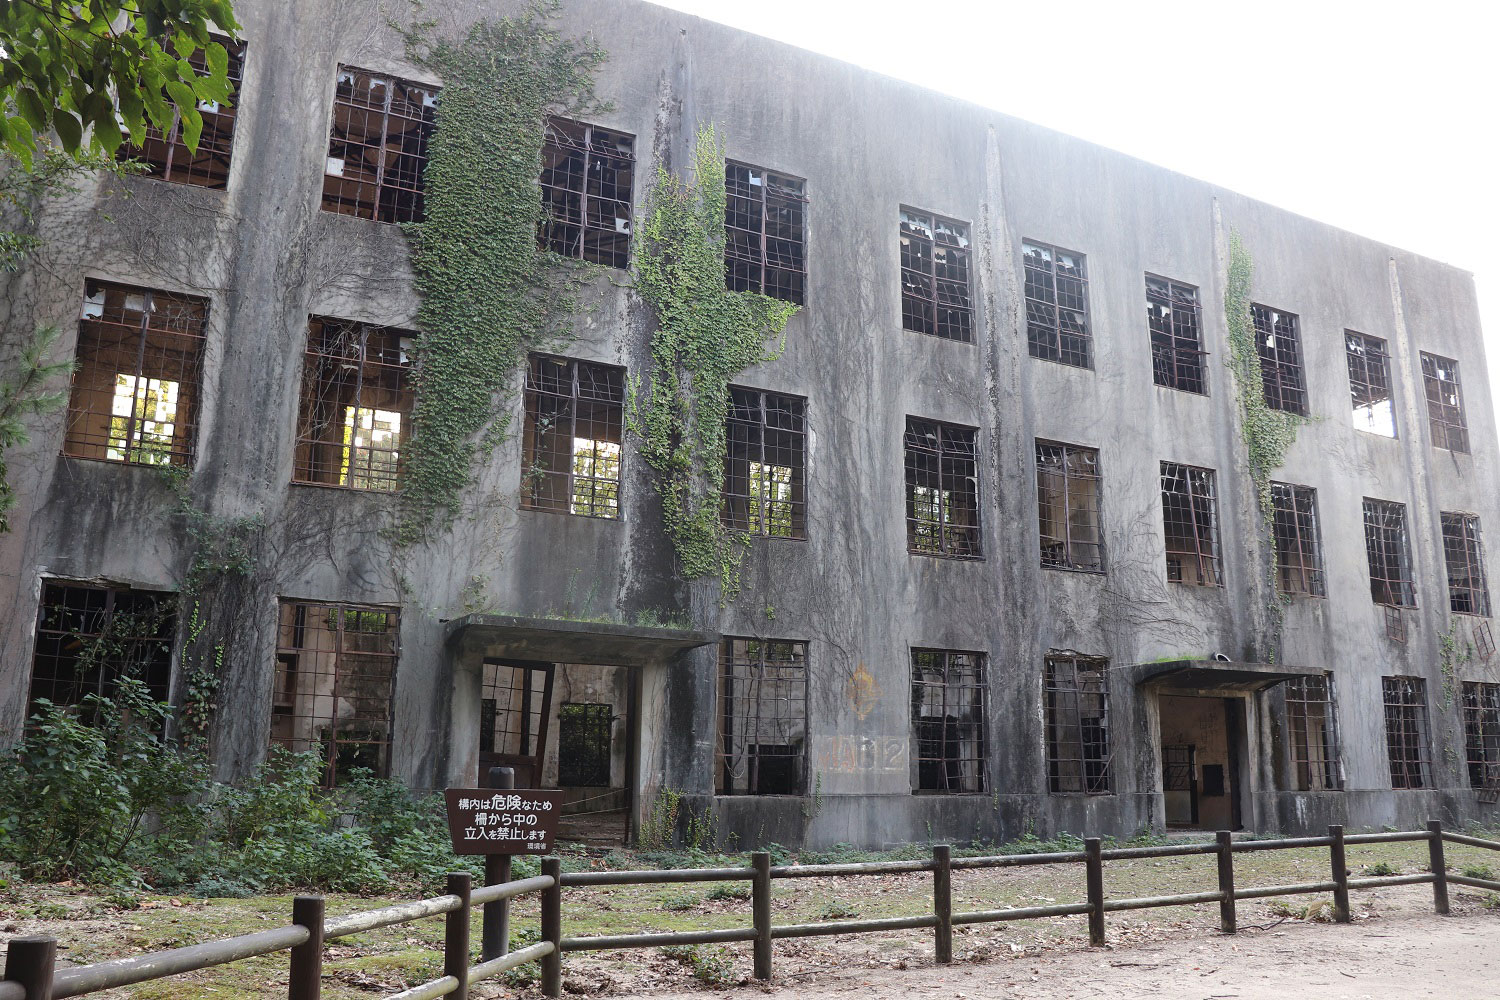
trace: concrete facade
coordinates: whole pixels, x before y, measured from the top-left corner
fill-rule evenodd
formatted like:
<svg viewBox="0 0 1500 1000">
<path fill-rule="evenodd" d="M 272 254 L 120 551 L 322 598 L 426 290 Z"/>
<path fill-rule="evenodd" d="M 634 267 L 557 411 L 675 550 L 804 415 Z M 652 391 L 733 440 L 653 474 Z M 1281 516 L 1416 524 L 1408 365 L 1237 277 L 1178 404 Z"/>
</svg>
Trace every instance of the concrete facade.
<svg viewBox="0 0 1500 1000">
<path fill-rule="evenodd" d="M 1462 646 L 1483 618 L 1450 615 L 1438 512 L 1463 511 L 1500 526 L 1495 419 L 1470 275 L 1011 117 L 637 0 L 568 0 L 558 26 L 567 35 L 591 33 L 608 52 L 597 89 L 615 108 L 594 123 L 636 136 L 636 214 L 657 166 L 682 167 L 699 123 L 716 123 L 730 158 L 806 179 L 808 288 L 780 358 L 742 373 L 736 384 L 807 398 L 807 539 L 757 538 L 743 563 L 743 595 L 722 609 L 711 586 L 679 580 L 645 464 L 626 437 L 619 521 L 520 509 L 521 444 L 514 434 L 482 464 L 454 530 L 427 547 L 395 554 L 380 534 L 390 496 L 291 484 L 302 359 L 310 315 L 408 327 L 418 307 L 404 238 L 396 227 L 320 211 L 332 91 L 340 64 L 422 80 L 376 2 L 265 0 L 241 5 L 247 53 L 228 188 L 222 192 L 142 178 L 99 182 L 47 206 L 41 251 L 0 296 L 9 352 L 47 323 L 63 329 L 58 353 L 72 353 L 86 278 L 206 296 L 210 300 L 192 481 L 195 500 L 217 518 L 259 515 L 253 572 L 205 613 L 233 618 L 214 742 L 222 774 L 243 775 L 264 753 L 271 725 L 279 599 L 342 602 L 400 609 L 389 770 L 419 789 L 474 782 L 478 764 L 479 667 L 487 655 L 632 668 L 632 752 L 619 751 L 638 815 L 670 788 L 739 843 L 883 844 L 931 837 L 997 839 L 1025 833 L 1127 834 L 1166 822 L 1160 750 L 1174 698 L 1204 694 L 1242 706 L 1231 775 L 1246 829 L 1296 832 L 1494 817 L 1467 782 L 1460 708 L 1446 690 L 1439 637 L 1455 620 Z M 1328 597 L 1292 599 L 1279 661 L 1334 676 L 1343 791 L 1289 791 L 1280 686 L 1220 684 L 1212 656 L 1250 665 L 1265 660 L 1266 550 L 1229 370 L 1223 299 L 1231 228 L 1255 258 L 1252 300 L 1299 314 L 1310 413 L 1276 479 L 1316 488 Z M 63 414 L 36 420 L 30 445 L 7 455 L 21 504 L 0 544 L 0 731 L 23 726 L 42 581 L 59 579 L 178 591 L 190 547 L 159 471 L 62 456 Z M 807 642 L 806 796 L 714 796 L 717 636 L 784 638 Z M 911 649 L 976 650 L 988 658 L 988 757 L 982 794 L 913 794 Z M 982 559 L 960 561 L 907 552 L 902 437 L 908 414 L 979 428 Z M 1110 795 L 1048 793 L 1042 667 L 1051 649 L 1108 658 L 1113 782 Z M 969 223 L 973 247 L 974 344 L 902 330 L 898 223 L 903 205 Z M 1099 449 L 1106 573 L 1070 573 L 1039 566 L 1034 442 L 1040 438 Z M 1026 238 L 1086 255 L 1094 368 L 1059 365 L 1028 356 L 1020 252 Z M 1193 588 L 1166 580 L 1159 462 L 1216 470 L 1225 587 Z M 1155 386 L 1144 310 L 1146 273 L 1198 287 L 1209 385 L 1203 396 Z M 1383 608 L 1372 602 L 1360 501 L 1367 496 L 1405 504 L 1417 593 L 1404 644 L 1387 639 Z M 566 356 L 643 371 L 649 362 L 650 317 L 617 272 L 593 284 Z M 1432 789 L 1392 791 L 1380 689 L 1388 674 L 1426 679 Z M 1346 328 L 1390 344 L 1398 436 L 1391 440 L 1353 428 L 1344 347 Z M 1418 352 L 1459 360 L 1472 455 L 1433 447 Z M 695 630 L 566 627 L 557 621 L 646 611 L 684 616 Z M 451 1 L 428 5 L 444 33 L 512 6 Z M 1135 666 L 1179 659 L 1206 664 L 1173 680 L 1136 682 Z M 1459 661 L 1456 680 L 1500 680 L 1500 658 Z M 479 611 L 513 618 L 458 636 L 452 622 Z"/>
</svg>

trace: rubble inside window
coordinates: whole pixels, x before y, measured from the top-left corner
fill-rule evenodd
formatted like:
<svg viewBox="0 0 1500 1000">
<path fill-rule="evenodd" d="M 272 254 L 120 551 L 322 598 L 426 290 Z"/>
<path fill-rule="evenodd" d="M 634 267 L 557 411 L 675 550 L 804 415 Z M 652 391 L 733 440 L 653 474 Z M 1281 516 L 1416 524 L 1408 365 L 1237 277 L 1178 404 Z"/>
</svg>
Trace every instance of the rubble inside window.
<svg viewBox="0 0 1500 1000">
<path fill-rule="evenodd" d="M 182 137 L 180 112 L 174 112 L 172 124 L 166 132 L 148 123 L 140 147 L 124 142 L 116 152 L 119 161 L 138 160 L 148 167 L 146 175 L 172 182 L 191 184 L 216 189 L 227 188 L 239 91 L 242 79 L 245 45 L 225 37 L 212 34 L 211 39 L 225 48 L 227 56 L 227 75 L 233 103 L 198 102 L 202 128 L 196 152 L 189 149 Z M 204 52 L 199 48 L 187 60 L 199 76 L 209 75 Z"/>
<path fill-rule="evenodd" d="M 553 117 L 547 121 L 542 157 L 541 184 L 543 215 L 539 223 L 539 245 L 559 254 L 617 268 L 628 267 L 632 217 L 632 191 L 635 166 L 633 136 L 591 125 Z"/>
<path fill-rule="evenodd" d="M 1500 683 L 1464 682 L 1462 686 L 1461 705 L 1465 736 L 1468 779 L 1471 787 L 1489 792 L 1500 792 Z"/>
<path fill-rule="evenodd" d="M 1098 450 L 1039 440 L 1036 444 L 1037 485 L 1040 532 L 1041 565 L 1045 567 L 1096 572 L 1104 571 L 1100 505 L 1101 480 L 1098 473 Z"/>
<path fill-rule="evenodd" d="M 726 637 L 721 644 L 719 662 L 719 728 L 716 749 L 716 791 L 720 794 L 800 795 L 806 791 L 806 702 L 807 696 L 806 643 L 793 641 Z"/>
<path fill-rule="evenodd" d="M 1092 339 L 1088 303 L 1088 284 L 1084 255 L 1031 241 L 1023 241 L 1024 288 L 1029 353 L 1032 357 L 1092 369 Z"/>
<path fill-rule="evenodd" d="M 329 148 L 325 164 L 322 206 L 326 211 L 389 223 L 418 222 L 424 219 L 423 176 L 435 123 L 438 88 L 347 66 L 339 66 L 334 97 Z"/>
<path fill-rule="evenodd" d="M 1368 498 L 1363 499 L 1363 513 L 1372 598 L 1376 604 L 1398 607 L 1416 607 L 1404 504 Z"/>
<path fill-rule="evenodd" d="M 905 438 L 906 502 L 908 549 L 913 552 L 976 559 L 981 553 L 977 460 L 977 429 L 914 417 L 907 417 Z"/>
<path fill-rule="evenodd" d="M 1293 776 L 1292 789 L 1299 791 L 1321 791 L 1342 789 L 1342 783 L 1331 675 L 1319 677 L 1297 677 L 1286 681 L 1285 698 L 1289 747 Z"/>
<path fill-rule="evenodd" d="M 1390 360 L 1386 340 L 1345 330 L 1346 356 L 1353 409 L 1353 420 L 1355 428 L 1391 438 L 1396 437 L 1396 430 L 1390 372 Z"/>
<path fill-rule="evenodd" d="M 805 400 L 799 397 L 730 386 L 730 403 L 726 431 L 727 448 L 723 497 L 723 522 L 732 529 L 760 536 L 806 538 L 805 442 Z"/>
<path fill-rule="evenodd" d="M 1206 394 L 1206 352 L 1202 350 L 1199 295 L 1195 287 L 1148 274 L 1146 280 L 1148 323 L 1151 338 L 1154 380 L 1157 385 L 1198 394 Z"/>
<path fill-rule="evenodd" d="M 1214 471 L 1170 462 L 1162 462 L 1160 466 L 1167 575 L 1169 581 L 1198 586 L 1223 586 L 1215 476 Z"/>
<path fill-rule="evenodd" d="M 1052 653 L 1045 660 L 1045 693 L 1049 788 L 1052 793 L 1106 794 L 1111 791 L 1108 699 L 1108 661 L 1103 659 Z"/>
<path fill-rule="evenodd" d="M 42 698 L 58 706 L 80 706 L 89 695 L 112 697 L 121 677 L 143 681 L 153 699 L 165 702 L 169 694 L 176 629 L 177 594 L 43 579 L 32 662 L 28 716 Z"/>
<path fill-rule="evenodd" d="M 912 652 L 912 710 L 915 780 L 915 788 L 920 791 L 962 792 L 975 793 L 986 791 L 987 738 L 985 656 L 979 653 L 915 648 Z"/>
<path fill-rule="evenodd" d="M 62 453 L 70 456 L 149 465 L 191 465 L 202 349 L 205 338 L 208 306 L 206 299 L 91 280 L 86 283 Z"/>
<path fill-rule="evenodd" d="M 1440 515 L 1450 606 L 1450 610 L 1454 613 L 1489 617 L 1491 612 L 1478 515 L 1443 511 Z"/>
<path fill-rule="evenodd" d="M 1305 416 L 1308 412 L 1305 382 L 1300 352 L 1298 317 L 1294 314 L 1253 303 L 1250 310 L 1261 367 L 1265 403 L 1270 408 Z"/>
<path fill-rule="evenodd" d="M 1392 787 L 1396 789 L 1413 789 L 1430 787 L 1427 711 L 1424 680 L 1418 677 L 1400 676 L 1382 677 L 1382 686 L 1388 750 Z"/>
<path fill-rule="evenodd" d="M 900 238 L 903 329 L 967 343 L 973 342 L 973 322 L 970 289 L 970 250 L 969 227 L 964 223 L 934 215 L 903 208 L 900 213 Z"/>
<path fill-rule="evenodd" d="M 805 219 L 806 205 L 804 181 L 757 167 L 730 161 L 726 163 L 726 284 L 731 291 L 752 291 L 799 305 L 804 303 L 806 275 Z"/>
<path fill-rule="evenodd" d="M 1272 522 L 1279 590 L 1284 593 L 1325 597 L 1326 592 L 1317 515 L 1316 491 L 1312 487 L 1272 482 L 1271 491 L 1273 509 Z"/>
<path fill-rule="evenodd" d="M 531 357 L 527 375 L 522 492 L 523 508 L 611 519 L 619 518 L 624 392 L 624 369 L 587 362 L 537 355 Z"/>
<path fill-rule="evenodd" d="M 1468 453 L 1470 449 L 1462 398 L 1458 362 L 1421 351 L 1421 361 L 1433 446 L 1459 453 Z"/>
</svg>

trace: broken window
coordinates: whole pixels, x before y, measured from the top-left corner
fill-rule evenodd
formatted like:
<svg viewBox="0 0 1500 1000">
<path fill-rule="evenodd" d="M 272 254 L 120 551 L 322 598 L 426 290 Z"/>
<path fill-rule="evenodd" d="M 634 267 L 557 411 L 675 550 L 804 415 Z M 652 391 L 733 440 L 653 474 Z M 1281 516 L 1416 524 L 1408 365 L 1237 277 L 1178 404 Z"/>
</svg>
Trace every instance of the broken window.
<svg viewBox="0 0 1500 1000">
<path fill-rule="evenodd" d="M 330 141 L 325 167 L 322 207 L 327 211 L 390 223 L 421 221 L 424 217 L 423 174 L 435 121 L 438 87 L 340 65 L 334 97 Z"/>
<path fill-rule="evenodd" d="M 542 157 L 541 185 L 543 214 L 539 222 L 539 246 L 565 256 L 618 268 L 626 267 L 629 260 L 632 190 L 634 170 L 634 136 L 590 125 L 553 117 L 547 121 Z"/>
<path fill-rule="evenodd" d="M 1415 607 L 1416 603 L 1405 517 L 1404 504 L 1367 498 L 1362 502 L 1372 598 L 1375 603 L 1392 607 Z"/>
<path fill-rule="evenodd" d="M 1433 446 L 1459 453 L 1469 453 L 1469 445 L 1460 384 L 1458 362 L 1422 351 L 1421 360 Z"/>
<path fill-rule="evenodd" d="M 624 385 L 624 369 L 587 362 L 532 355 L 527 376 L 522 497 L 523 508 L 614 519 L 620 516 L 620 488 Z"/>
<path fill-rule="evenodd" d="M 806 643 L 797 641 L 726 637 L 721 644 L 719 662 L 719 729 L 716 750 L 716 791 L 720 794 L 799 795 L 805 792 L 806 754 Z"/>
<path fill-rule="evenodd" d="M 1285 701 L 1294 790 L 1303 791 L 1337 790 L 1342 788 L 1331 675 L 1299 677 L 1286 681 Z"/>
<path fill-rule="evenodd" d="M 967 343 L 973 340 L 970 288 L 970 251 L 969 228 L 965 223 L 904 208 L 900 211 L 900 239 L 903 329 Z"/>
<path fill-rule="evenodd" d="M 751 291 L 800 305 L 804 302 L 806 274 L 805 239 L 806 199 L 804 181 L 742 163 L 728 162 L 726 166 L 726 241 L 725 254 L 727 286 L 732 291 Z"/>
<path fill-rule="evenodd" d="M 43 580 L 29 690 L 30 711 L 43 699 L 59 706 L 79 706 L 88 695 L 111 697 L 121 677 L 142 681 L 156 701 L 168 699 L 176 624 L 176 594 L 47 580 Z"/>
<path fill-rule="evenodd" d="M 559 708 L 558 787 L 607 787 L 611 785 L 612 729 L 614 719 L 612 706 L 608 704 L 564 703 Z"/>
<path fill-rule="evenodd" d="M 1307 415 L 1307 400 L 1300 349 L 1297 315 L 1258 304 L 1251 304 L 1251 315 L 1261 367 L 1265 403 L 1270 408 L 1301 415 Z"/>
<path fill-rule="evenodd" d="M 481 692 L 480 737 L 481 767 L 492 764 L 517 767 L 516 781 L 523 787 L 534 787 L 540 780 L 538 765 L 546 745 L 549 719 L 547 712 L 551 702 L 555 669 L 553 664 L 528 661 L 510 662 L 487 660 L 483 664 Z M 532 758 L 523 763 L 515 758 Z"/>
<path fill-rule="evenodd" d="M 223 190 L 227 185 L 236 115 L 234 103 L 219 104 L 211 101 L 197 101 L 197 108 L 202 118 L 202 129 L 196 152 L 189 149 L 183 139 L 180 112 L 175 110 L 170 128 L 165 132 L 148 122 L 142 144 L 136 147 L 127 141 L 118 148 L 117 159 L 121 161 L 139 161 L 148 167 L 145 175 L 169 181 Z M 244 60 L 244 43 L 213 34 L 211 39 L 225 48 L 227 59 L 227 77 L 230 87 L 231 101 L 237 102 Z M 204 50 L 198 49 L 189 57 L 188 62 L 199 76 L 209 76 Z"/>
<path fill-rule="evenodd" d="M 1029 352 L 1032 357 L 1085 368 L 1092 368 L 1091 334 L 1088 305 L 1088 284 L 1083 255 L 1031 241 L 1023 241 L 1024 287 Z"/>
<path fill-rule="evenodd" d="M 1073 655 L 1052 654 L 1045 660 L 1045 688 L 1047 757 L 1050 792 L 1103 794 L 1111 791 L 1107 660 Z"/>
<path fill-rule="evenodd" d="M 1170 462 L 1160 464 L 1167 573 L 1168 581 L 1200 586 L 1223 586 L 1222 578 L 1215 477 L 1214 471 Z"/>
<path fill-rule="evenodd" d="M 1275 546 L 1278 583 L 1281 592 L 1322 597 L 1326 595 L 1317 513 L 1316 491 L 1312 487 L 1273 482 L 1270 487 L 1273 510 L 1272 523 Z"/>
<path fill-rule="evenodd" d="M 1146 281 L 1148 308 L 1148 326 L 1151 337 L 1154 381 L 1157 385 L 1199 394 L 1206 394 L 1206 352 L 1202 350 L 1199 295 L 1195 287 L 1147 274 Z"/>
<path fill-rule="evenodd" d="M 202 298 L 89 280 L 82 307 L 63 453 L 70 456 L 151 465 L 190 465 L 192 459 L 202 347 L 205 339 L 208 302 Z"/>
<path fill-rule="evenodd" d="M 1382 682 L 1388 753 L 1392 785 L 1396 789 L 1414 789 L 1428 787 L 1429 781 L 1427 709 L 1425 695 L 1425 681 L 1418 677 L 1388 676 L 1382 678 Z"/>
<path fill-rule="evenodd" d="M 1468 776 L 1471 787 L 1486 790 L 1500 789 L 1500 684 L 1472 682 L 1463 682 L 1461 703 L 1465 735 Z"/>
<path fill-rule="evenodd" d="M 974 559 L 981 555 L 977 466 L 977 429 L 908 416 L 905 438 L 907 534 L 909 551 Z"/>
<path fill-rule="evenodd" d="M 733 529 L 756 535 L 804 539 L 806 518 L 805 479 L 805 402 L 802 398 L 730 386 L 730 405 L 726 430 L 727 444 L 723 502 L 724 523 Z"/>
<path fill-rule="evenodd" d="M 987 742 L 985 657 L 982 653 L 924 649 L 912 650 L 912 710 L 916 791 L 982 792 L 986 789 Z"/>
<path fill-rule="evenodd" d="M 396 490 L 403 446 L 409 435 L 414 396 L 410 381 L 410 354 L 415 332 L 314 316 L 310 322 L 302 378 L 301 399 L 293 478 L 294 482 L 384 491 Z"/>
<path fill-rule="evenodd" d="M 1353 409 L 1353 421 L 1356 429 L 1394 438 L 1396 434 L 1390 371 L 1390 359 L 1385 340 L 1352 331 L 1345 330 L 1346 356 Z"/>
<path fill-rule="evenodd" d="M 1440 515 L 1451 612 L 1489 617 L 1490 606 L 1478 515 L 1442 511 Z"/>
<path fill-rule="evenodd" d="M 280 601 L 275 692 L 273 699 L 271 742 L 293 752 L 316 752 L 324 762 L 323 784 L 328 787 L 344 782 L 353 768 L 367 768 L 380 777 L 389 773 L 392 705 L 398 646 L 398 611 L 391 609 L 356 605 L 284 600 Z"/>
<path fill-rule="evenodd" d="M 1097 450 L 1070 445 L 1038 440 L 1036 444 L 1037 481 L 1040 533 L 1041 565 L 1045 567 L 1098 572 L 1104 570 L 1100 507 L 1101 486 Z"/>
</svg>

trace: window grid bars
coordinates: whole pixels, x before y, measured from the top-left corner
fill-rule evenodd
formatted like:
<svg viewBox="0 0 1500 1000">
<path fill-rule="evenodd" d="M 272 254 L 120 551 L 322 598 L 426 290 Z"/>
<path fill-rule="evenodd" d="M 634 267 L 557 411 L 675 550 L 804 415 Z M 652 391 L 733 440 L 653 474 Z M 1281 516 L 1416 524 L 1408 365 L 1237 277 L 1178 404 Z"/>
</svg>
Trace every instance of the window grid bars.
<svg viewBox="0 0 1500 1000">
<path fill-rule="evenodd" d="M 1418 677 L 1389 676 L 1381 678 L 1392 788 L 1415 789 L 1427 787 L 1429 768 L 1427 741 L 1427 713 L 1425 697 L 1425 682 Z"/>
<path fill-rule="evenodd" d="M 1100 501 L 1101 487 L 1097 450 L 1059 443 L 1036 441 L 1036 452 L 1041 564 L 1045 567 L 1090 572 L 1104 572 Z"/>
<path fill-rule="evenodd" d="M 731 291 L 753 291 L 800 305 L 804 303 L 806 276 L 805 217 L 807 200 L 803 180 L 730 160 L 726 165 L 726 284 Z"/>
<path fill-rule="evenodd" d="M 980 558 L 981 551 L 977 464 L 977 429 L 908 416 L 905 435 L 907 531 L 909 550 L 917 553 L 942 555 L 957 558 Z"/>
<path fill-rule="evenodd" d="M 165 134 L 151 123 L 147 125 L 141 146 L 131 145 L 128 140 L 119 147 L 116 157 L 119 161 L 139 160 L 148 165 L 147 175 L 171 182 L 192 184 L 218 190 L 227 187 L 240 86 L 243 72 L 244 43 L 212 34 L 210 39 L 224 47 L 227 57 L 227 79 L 229 83 L 231 104 L 222 106 L 199 101 L 198 108 L 203 123 L 196 153 L 190 150 L 181 137 L 181 113 L 174 110 L 173 122 Z M 189 63 L 200 76 L 208 75 L 205 53 L 199 48 L 188 58 Z"/>
<path fill-rule="evenodd" d="M 964 223 L 931 214 L 903 208 L 900 213 L 900 244 L 903 329 L 966 343 L 973 343 L 972 303 L 970 293 L 970 250 L 969 227 Z"/>
<path fill-rule="evenodd" d="M 1442 511 L 1440 516 L 1447 576 L 1450 610 L 1455 613 L 1488 617 L 1491 613 L 1478 515 Z"/>
<path fill-rule="evenodd" d="M 1458 453 L 1469 453 L 1469 441 L 1464 414 L 1458 361 L 1421 351 L 1421 363 L 1431 431 L 1434 446 Z"/>
<path fill-rule="evenodd" d="M 632 190 L 635 165 L 633 135 L 554 117 L 547 122 L 540 182 L 544 212 L 539 222 L 539 245 L 559 254 L 617 268 L 627 267 L 632 229 Z"/>
<path fill-rule="evenodd" d="M 805 400 L 798 397 L 731 386 L 726 433 L 727 441 L 722 520 L 732 529 L 759 536 L 797 538 L 806 538 L 806 481 Z"/>
<path fill-rule="evenodd" d="M 322 198 L 323 210 L 387 223 L 420 222 L 424 217 L 423 174 L 427 160 L 427 150 L 435 125 L 437 88 L 342 65 L 337 75 Z"/>
<path fill-rule="evenodd" d="M 1047 721 L 1047 751 L 1049 790 L 1054 793 L 1108 794 L 1111 790 L 1111 755 L 1109 743 L 1108 685 L 1107 660 L 1073 656 L 1050 656 L 1046 658 L 1044 687 Z"/>
<path fill-rule="evenodd" d="M 979 653 L 939 650 L 912 650 L 913 689 L 912 712 L 917 791 L 984 792 L 986 785 L 985 771 L 988 758 L 987 731 L 987 702 L 984 655 Z"/>
<path fill-rule="evenodd" d="M 1170 462 L 1161 462 L 1161 479 L 1167 575 L 1169 581 L 1202 586 L 1223 586 L 1214 471 Z"/>
<path fill-rule="evenodd" d="M 718 736 L 716 747 L 716 791 L 720 794 L 803 794 L 806 789 L 806 708 L 807 692 L 806 643 L 797 641 L 726 637 L 720 646 Z"/>
<path fill-rule="evenodd" d="M 1194 287 L 1151 275 L 1146 275 L 1148 325 L 1151 337 L 1154 381 L 1157 385 L 1198 394 L 1206 394 L 1206 353 L 1202 348 L 1198 289 Z"/>
<path fill-rule="evenodd" d="M 1500 684 L 1476 682 L 1464 682 L 1462 686 L 1462 713 L 1465 736 L 1468 778 L 1471 788 L 1486 790 L 1500 789 Z"/>
<path fill-rule="evenodd" d="M 1331 677 L 1297 677 L 1286 682 L 1285 701 L 1289 734 L 1289 745 L 1295 791 L 1341 790 L 1342 785 Z"/>
<path fill-rule="evenodd" d="M 1084 255 L 1035 241 L 1023 241 L 1024 294 L 1027 319 L 1028 350 L 1032 357 L 1083 368 L 1092 368 L 1092 339 L 1088 300 L 1088 281 Z"/>
<path fill-rule="evenodd" d="M 1259 304 L 1251 304 L 1251 314 L 1261 369 L 1265 403 L 1270 408 L 1301 415 L 1307 415 L 1307 403 L 1304 376 L 1300 353 L 1298 319 L 1296 315 Z"/>
<path fill-rule="evenodd" d="M 1362 502 L 1372 598 L 1375 603 L 1395 607 L 1416 607 L 1415 592 L 1410 565 L 1410 554 L 1403 504 L 1366 497 Z"/>
<path fill-rule="evenodd" d="M 1275 542 L 1278 583 L 1281 592 L 1323 597 L 1327 595 L 1321 558 L 1316 493 L 1312 487 L 1272 482 L 1271 487 L 1273 510 L 1273 533 Z"/>
<path fill-rule="evenodd" d="M 1354 426 L 1358 429 L 1393 438 L 1397 436 L 1390 373 L 1390 360 L 1386 342 L 1382 339 L 1346 330 L 1346 359 L 1349 377 Z"/>
<path fill-rule="evenodd" d="M 525 463 L 521 496 L 523 508 L 610 519 L 619 518 L 624 394 L 624 369 L 581 361 L 533 355 L 529 364 L 526 391 Z"/>
<path fill-rule="evenodd" d="M 176 629 L 176 595 L 167 592 L 139 591 L 44 579 L 39 606 L 28 696 L 29 712 L 41 698 L 60 706 L 79 705 L 87 695 L 113 696 L 115 683 L 124 676 L 143 680 L 155 701 L 168 700 Z"/>
</svg>

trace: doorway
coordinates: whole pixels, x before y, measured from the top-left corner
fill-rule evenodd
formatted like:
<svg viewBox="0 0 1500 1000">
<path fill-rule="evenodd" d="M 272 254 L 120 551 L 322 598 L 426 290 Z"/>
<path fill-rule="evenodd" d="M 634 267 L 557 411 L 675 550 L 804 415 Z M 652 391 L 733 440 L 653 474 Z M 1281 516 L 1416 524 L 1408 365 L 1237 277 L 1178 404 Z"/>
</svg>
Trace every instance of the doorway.
<svg viewBox="0 0 1500 1000">
<path fill-rule="evenodd" d="M 1162 780 L 1165 825 L 1170 828 L 1231 830 L 1242 826 L 1239 748 L 1243 731 L 1243 703 L 1241 699 L 1162 694 L 1159 699 Z"/>
</svg>

